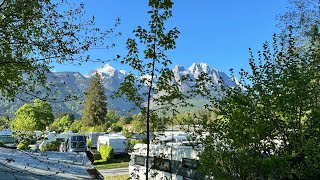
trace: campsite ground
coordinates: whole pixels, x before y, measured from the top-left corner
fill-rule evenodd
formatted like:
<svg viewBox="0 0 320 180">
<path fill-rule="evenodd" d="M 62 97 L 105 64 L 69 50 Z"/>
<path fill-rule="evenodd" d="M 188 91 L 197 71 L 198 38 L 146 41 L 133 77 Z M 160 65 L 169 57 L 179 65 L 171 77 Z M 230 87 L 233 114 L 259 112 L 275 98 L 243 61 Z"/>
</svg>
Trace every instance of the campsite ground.
<svg viewBox="0 0 320 180">
<path fill-rule="evenodd" d="M 121 168 L 127 167 L 129 166 L 130 156 L 118 156 L 120 157 L 115 157 L 115 158 L 110 161 L 112 162 L 107 162 L 104 160 L 97 160 L 93 163 L 96 169 L 100 170 L 104 169 L 108 169 Z"/>
<path fill-rule="evenodd" d="M 127 180 L 129 177 L 129 175 L 121 175 L 117 176 L 105 176 L 105 180 Z"/>
</svg>

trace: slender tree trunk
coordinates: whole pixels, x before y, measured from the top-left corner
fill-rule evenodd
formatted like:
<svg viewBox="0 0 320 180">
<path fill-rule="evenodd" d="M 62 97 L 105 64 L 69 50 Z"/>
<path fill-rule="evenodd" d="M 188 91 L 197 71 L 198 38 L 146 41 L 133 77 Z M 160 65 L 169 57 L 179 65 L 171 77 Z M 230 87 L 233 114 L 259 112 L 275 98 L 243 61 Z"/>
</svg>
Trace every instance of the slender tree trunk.
<svg viewBox="0 0 320 180">
<path fill-rule="evenodd" d="M 150 138 L 149 134 L 150 130 L 150 105 L 151 97 L 151 93 L 153 82 L 154 74 L 155 64 L 155 60 L 154 58 L 152 65 L 152 70 L 151 75 L 150 84 L 148 92 L 148 97 L 147 114 L 147 150 L 146 167 L 146 180 L 148 180 L 149 163 L 149 158 L 150 142 Z M 154 49 L 155 51 L 155 48 Z"/>
<path fill-rule="evenodd" d="M 154 34 L 153 47 L 153 55 L 152 68 L 150 82 L 148 93 L 148 97 L 147 112 L 147 150 L 146 167 L 146 180 L 148 180 L 149 163 L 149 159 L 150 143 L 150 108 L 151 94 L 153 83 L 154 76 L 155 72 L 155 65 L 157 57 L 156 49 L 157 37 L 157 29 Z M 156 13 L 156 17 L 158 17 L 158 8 L 157 6 Z M 156 21 L 156 28 L 157 26 L 157 22 L 159 21 Z"/>
</svg>

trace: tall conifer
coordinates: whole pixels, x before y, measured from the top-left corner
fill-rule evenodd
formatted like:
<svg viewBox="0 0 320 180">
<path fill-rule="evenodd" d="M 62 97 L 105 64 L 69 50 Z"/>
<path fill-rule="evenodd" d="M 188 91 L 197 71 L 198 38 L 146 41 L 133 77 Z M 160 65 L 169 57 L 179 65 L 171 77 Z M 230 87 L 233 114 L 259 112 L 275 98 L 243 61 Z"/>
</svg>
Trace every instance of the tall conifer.
<svg viewBox="0 0 320 180">
<path fill-rule="evenodd" d="M 89 126 L 102 125 L 104 122 L 107 111 L 107 106 L 106 101 L 107 99 L 104 93 L 104 89 L 103 84 L 101 77 L 97 72 L 93 77 L 91 81 L 85 98 L 83 114 L 82 118 L 84 125 Z"/>
</svg>

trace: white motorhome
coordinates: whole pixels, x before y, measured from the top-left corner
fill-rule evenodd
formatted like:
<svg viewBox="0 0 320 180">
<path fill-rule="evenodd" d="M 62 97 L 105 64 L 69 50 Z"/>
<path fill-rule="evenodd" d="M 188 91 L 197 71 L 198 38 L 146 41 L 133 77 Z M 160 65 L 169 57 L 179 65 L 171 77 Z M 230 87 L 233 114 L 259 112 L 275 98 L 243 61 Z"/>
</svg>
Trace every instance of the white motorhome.
<svg viewBox="0 0 320 180">
<path fill-rule="evenodd" d="M 123 136 L 118 134 L 106 134 L 102 136 L 99 136 L 98 138 L 97 145 L 97 149 L 99 152 L 101 144 L 102 145 L 107 145 L 112 147 L 114 152 L 114 154 L 125 154 L 126 152 L 127 145 L 127 141 L 126 137 Z"/>
<path fill-rule="evenodd" d="M 197 169 L 198 167 L 198 153 L 202 150 L 202 146 L 193 147 L 195 146 L 177 145 L 172 144 L 170 145 L 156 145 L 150 144 L 149 159 L 149 177 L 153 177 L 155 179 L 169 179 L 173 180 L 200 179 L 200 175 Z M 131 154 L 131 158 L 129 166 L 129 173 L 132 179 L 145 179 L 146 164 L 147 144 L 138 144 L 134 146 L 134 150 Z"/>
<path fill-rule="evenodd" d="M 90 148 L 96 149 L 97 147 L 97 143 L 99 135 L 100 136 L 102 136 L 106 134 L 105 132 L 86 132 L 85 135 L 87 138 L 88 139 L 89 139 L 91 143 L 91 147 Z"/>
<path fill-rule="evenodd" d="M 51 135 L 46 137 L 51 137 L 41 142 L 39 146 L 39 149 L 42 149 L 42 147 L 50 143 L 51 142 L 56 141 L 60 142 L 64 142 L 70 137 L 74 135 L 79 135 L 81 134 L 70 132 L 64 132 L 60 134 L 53 134 L 55 133 L 49 134 Z"/>
<path fill-rule="evenodd" d="M 157 142 L 161 144 L 172 143 L 179 143 L 184 142 L 186 141 L 187 143 L 188 139 L 188 136 L 181 135 L 175 136 L 171 135 L 169 136 L 160 136 L 156 137 L 155 142 Z"/>
<path fill-rule="evenodd" d="M 37 130 L 32 132 L 34 132 L 34 138 L 36 139 L 40 139 L 43 133 L 42 132 L 42 131 Z"/>
</svg>

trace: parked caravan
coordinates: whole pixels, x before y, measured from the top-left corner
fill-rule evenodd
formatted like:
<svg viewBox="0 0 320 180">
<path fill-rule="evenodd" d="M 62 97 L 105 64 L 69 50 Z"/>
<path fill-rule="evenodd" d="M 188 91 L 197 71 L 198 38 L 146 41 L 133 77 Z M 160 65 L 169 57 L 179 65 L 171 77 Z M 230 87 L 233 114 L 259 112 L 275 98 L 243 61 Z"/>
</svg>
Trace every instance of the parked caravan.
<svg viewBox="0 0 320 180">
<path fill-rule="evenodd" d="M 39 149 L 42 149 L 43 146 L 49 144 L 51 142 L 56 141 L 60 142 L 64 142 L 70 137 L 74 135 L 81 135 L 77 133 L 68 132 L 64 132 L 60 134 L 55 134 L 55 136 L 53 132 L 50 136 L 50 139 L 47 139 L 41 142 L 39 146 Z"/>
<path fill-rule="evenodd" d="M 52 138 L 58 135 L 55 131 L 51 131 L 53 132 L 48 132 L 44 133 L 46 134 L 44 139 L 47 140 Z"/>
<path fill-rule="evenodd" d="M 36 140 L 41 139 L 42 133 L 43 135 L 42 131 L 37 130 L 32 132 L 34 132 L 34 135 L 33 135 L 35 139 L 38 139 Z"/>
<path fill-rule="evenodd" d="M 110 134 L 106 134 L 102 136 L 99 136 L 98 138 L 97 145 L 97 149 L 99 152 L 101 144 L 102 145 L 107 145 L 112 147 L 114 152 L 114 154 L 124 154 L 126 153 L 127 141 L 126 137 L 122 136 L 123 135 L 114 134 L 108 135 Z"/>
<path fill-rule="evenodd" d="M 7 129 L 3 129 L 5 130 L 0 131 L 0 140 L 6 147 L 15 148 L 17 147 L 17 142 L 18 142 L 17 138 L 14 137 L 15 132 L 11 130 Z"/>
<path fill-rule="evenodd" d="M 80 135 L 72 135 L 71 137 L 67 138 L 68 139 L 64 142 L 62 142 L 60 148 L 59 148 L 61 152 L 83 152 L 87 151 L 86 138 L 86 136 Z"/>
<path fill-rule="evenodd" d="M 149 177 L 154 177 L 154 179 L 170 179 L 174 180 L 197 179 L 201 179 L 198 170 L 197 171 L 199 161 L 198 154 L 202 149 L 202 146 L 193 147 L 195 146 L 170 145 L 172 146 L 164 145 L 156 145 L 150 144 L 149 169 Z M 134 150 L 131 154 L 130 152 L 131 158 L 129 165 L 129 174 L 131 175 L 131 179 L 145 179 L 146 162 L 147 146 L 146 144 L 138 144 L 134 146 Z"/>
<path fill-rule="evenodd" d="M 87 136 L 87 139 L 90 140 L 91 144 L 90 148 L 95 149 L 97 148 L 97 145 L 98 137 L 107 134 L 103 132 L 87 132 L 86 131 L 85 136 Z"/>
<path fill-rule="evenodd" d="M 188 141 L 188 136 L 185 136 L 182 135 L 178 136 L 160 136 L 155 139 L 155 142 L 157 142 L 161 144 L 174 143 L 181 143 L 187 141 Z"/>
</svg>

